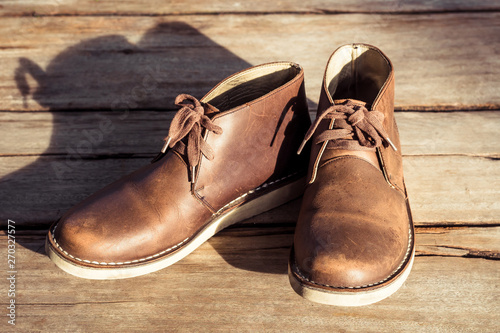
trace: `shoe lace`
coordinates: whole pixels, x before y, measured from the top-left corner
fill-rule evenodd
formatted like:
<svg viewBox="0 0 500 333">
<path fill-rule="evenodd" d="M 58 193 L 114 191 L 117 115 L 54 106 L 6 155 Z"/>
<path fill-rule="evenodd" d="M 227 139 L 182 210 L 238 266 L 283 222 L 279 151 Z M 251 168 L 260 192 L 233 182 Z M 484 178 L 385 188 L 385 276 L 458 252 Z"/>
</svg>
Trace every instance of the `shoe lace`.
<svg viewBox="0 0 500 333">
<path fill-rule="evenodd" d="M 370 111 L 362 105 L 356 104 L 349 99 L 341 103 L 331 106 L 320 113 L 314 122 L 310 127 L 297 153 L 300 154 L 308 140 L 312 137 L 321 121 L 324 119 L 334 119 L 334 128 L 325 130 L 315 138 L 314 144 L 322 143 L 330 140 L 332 149 L 361 150 L 373 150 L 383 145 L 387 147 L 389 144 L 396 152 L 397 149 L 390 139 L 382 124 L 385 115 L 379 111 Z"/>
<path fill-rule="evenodd" d="M 201 102 L 193 96 L 186 94 L 179 94 L 175 100 L 175 104 L 180 107 L 173 119 L 170 125 L 168 135 L 164 139 L 164 144 L 161 153 L 165 154 L 168 148 L 173 149 L 182 155 L 186 155 L 191 172 L 191 182 L 194 183 L 195 168 L 199 164 L 202 154 L 211 161 L 214 157 L 213 149 L 206 142 L 202 136 L 203 128 L 216 134 L 222 134 L 222 128 L 214 124 L 212 120 L 206 115 L 207 105 Z M 186 145 L 182 140 L 187 136 Z"/>
</svg>

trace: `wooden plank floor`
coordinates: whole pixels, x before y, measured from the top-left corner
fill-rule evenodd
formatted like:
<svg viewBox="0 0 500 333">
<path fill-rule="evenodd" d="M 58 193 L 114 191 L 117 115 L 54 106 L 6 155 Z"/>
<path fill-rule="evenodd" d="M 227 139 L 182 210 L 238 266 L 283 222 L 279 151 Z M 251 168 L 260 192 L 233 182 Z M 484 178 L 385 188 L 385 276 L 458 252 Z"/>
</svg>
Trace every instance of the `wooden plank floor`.
<svg viewBox="0 0 500 333">
<path fill-rule="evenodd" d="M 500 332 L 500 137 L 500 3 L 494 0 L 396 1 L 266 1 L 240 2 L 217 0 L 206 3 L 198 1 L 106 1 L 21 1 L 0 2 L 0 128 L 3 135 L 0 144 L 0 249 L 5 258 L 0 279 L 1 332 L 153 332 L 178 331 L 461 332 Z M 160 148 L 173 114 L 173 97 L 182 92 L 200 97 L 224 77 L 249 66 L 276 60 L 291 60 L 302 64 L 306 72 L 306 89 L 313 116 L 326 60 L 336 47 L 349 42 L 366 42 L 380 47 L 393 61 L 396 71 L 396 116 L 401 136 L 406 181 L 417 229 L 416 242 L 417 257 L 411 275 L 399 292 L 380 303 L 360 308 L 331 307 L 308 302 L 292 292 L 286 273 L 287 258 L 300 203 L 300 199 L 255 217 L 218 234 L 182 261 L 162 271 L 132 279 L 116 281 L 90 281 L 71 276 L 58 269 L 44 254 L 44 237 L 48 226 L 71 206 L 103 186 L 149 162 Z M 16 327 L 7 324 L 7 236 L 5 231 L 8 219 L 16 221 Z M 108 132 L 100 132 L 100 123 L 110 125 Z"/>
</svg>

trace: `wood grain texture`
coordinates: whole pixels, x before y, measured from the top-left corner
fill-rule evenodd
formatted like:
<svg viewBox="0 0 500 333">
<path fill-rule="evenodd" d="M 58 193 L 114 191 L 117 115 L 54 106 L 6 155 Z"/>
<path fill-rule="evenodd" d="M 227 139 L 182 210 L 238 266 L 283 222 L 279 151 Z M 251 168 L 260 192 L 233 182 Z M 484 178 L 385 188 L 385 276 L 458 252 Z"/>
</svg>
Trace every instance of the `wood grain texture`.
<svg viewBox="0 0 500 333">
<path fill-rule="evenodd" d="M 493 157 L 500 157 L 500 138 L 497 134 L 500 127 L 500 112 L 487 111 L 483 112 L 437 112 L 433 113 L 415 112 L 396 112 L 396 119 L 400 134 L 403 155 L 443 155 L 448 154 Z"/>
<path fill-rule="evenodd" d="M 2 131 L 6 134 L 0 142 L 0 156 L 11 155 L 66 155 L 70 149 L 84 151 L 86 157 L 94 157 L 109 154 L 132 154 L 136 156 L 156 154 L 162 145 L 162 139 L 167 135 L 170 122 L 175 113 L 161 111 L 93 112 L 68 111 L 70 112 L 36 112 L 30 113 L 0 112 L 0 120 Z M 416 112 L 396 112 L 396 118 L 401 135 L 402 151 L 405 156 L 416 155 L 444 155 L 448 154 L 493 157 L 500 157 L 500 138 L 497 134 L 500 124 L 500 112 L 490 111 L 476 111 L 474 112 L 438 112 L 434 113 Z"/>
<path fill-rule="evenodd" d="M 475 227 L 443 228 L 437 227 L 428 227 L 426 228 L 416 228 L 416 251 L 417 255 L 447 256 L 468 257 L 479 257 L 495 259 L 500 259 L 500 227 L 485 227 L 487 228 Z"/>
<path fill-rule="evenodd" d="M 443 222 L 451 225 L 471 222 L 476 224 L 500 222 L 500 160 L 493 158 L 472 157 L 464 156 L 426 156 L 418 157 L 408 157 L 403 160 L 406 183 L 414 220 L 423 225 L 439 224 Z"/>
<path fill-rule="evenodd" d="M 453 332 L 499 332 L 500 214 L 500 112 L 483 110 L 500 110 L 500 2 L 493 0 L 469 1 L 462 0 L 274 1 L 158 1 L 30 0 L 0 1 L 0 132 L 0 228 L 4 228 L 8 218 L 16 220 L 16 328 L 9 327 L 6 317 L 0 324 L 0 332 L 125 332 L 204 331 Z M 407 111 L 474 111 L 470 112 L 400 112 L 396 115 L 401 134 L 406 181 L 416 226 L 416 259 L 411 275 L 400 291 L 380 303 L 360 308 L 331 307 L 308 302 L 291 291 L 286 273 L 289 252 L 300 207 L 300 199 L 249 219 L 216 235 L 179 263 L 158 272 L 133 279 L 114 281 L 93 281 L 76 278 L 59 270 L 44 254 L 44 239 L 47 226 L 80 200 L 109 183 L 149 162 L 159 149 L 174 113 L 173 99 L 181 92 L 201 97 L 220 80 L 246 67 L 276 60 L 292 60 L 304 66 L 311 113 L 315 109 L 326 60 L 337 46 L 353 42 L 366 42 L 380 47 L 394 63 L 396 74 L 396 109 Z M 4 231 L 0 232 L 0 252 L 7 258 L 7 238 Z M 0 290 L 8 290 L 6 259 Z M 7 306 L 7 295 L 0 297 L 0 306 Z"/>
<path fill-rule="evenodd" d="M 17 255 L 17 318 L 16 331 L 43 332 L 88 332 L 144 331 L 147 326 L 148 332 L 173 331 L 313 331 L 451 332 L 497 332 L 500 328 L 497 315 L 499 287 L 498 283 L 499 261 L 445 256 L 417 256 L 412 272 L 403 287 L 391 297 L 373 305 L 356 308 L 334 307 L 311 303 L 296 295 L 290 287 L 286 273 L 287 261 L 292 234 L 275 230 L 268 233 L 264 231 L 232 230 L 222 232 L 176 264 L 153 274 L 126 280 L 91 281 L 74 277 L 58 269 L 43 253 L 44 234 L 18 235 Z M 448 234 L 429 234 L 429 241 L 438 244 L 449 244 L 440 240 Z M 0 247 L 6 249 L 5 236 L 0 236 Z M 1 279 L 0 286 L 5 290 L 7 279 Z M 11 332 L 5 323 L 1 331 Z M 5 306 L 5 297 L 0 303 Z"/>
<path fill-rule="evenodd" d="M 207 2 L 202 2 L 194 0 L 180 1 L 150 1 L 146 4 L 142 1 L 135 0 L 119 1 L 104 1 L 86 0 L 77 2 L 73 0 L 47 0 L 37 1 L 23 0 L 21 1 L 3 1 L 0 16 L 25 15 L 95 15 L 99 14 L 110 15 L 157 15 L 207 13 L 211 14 L 232 13 L 279 13 L 283 12 L 290 13 L 314 13 L 359 12 L 368 13 L 372 12 L 393 13 L 413 13 L 499 10 L 500 6 L 498 2 L 493 0 L 469 1 L 463 0 L 427 1 L 409 0 L 402 1 L 398 0 L 382 1 L 378 0 L 360 1 L 336 0 L 338 1 L 317 0 L 304 2 L 295 0 L 279 1 L 268 1 L 262 0 L 237 2 L 226 0 L 218 0 Z"/>
<path fill-rule="evenodd" d="M 252 65 L 278 60 L 292 60 L 305 67 L 307 92 L 313 107 L 317 101 L 325 64 L 331 53 L 343 43 L 366 42 L 380 47 L 393 62 L 396 70 L 396 107 L 405 110 L 467 110 L 500 108 L 500 58 L 496 56 L 500 46 L 500 12 L 436 15 L 310 15 L 197 15 L 157 17 L 35 17 L 5 18 L 0 21 L 0 53 L 3 63 L 0 69 L 0 103 L 3 110 L 138 109 L 171 109 L 174 96 L 184 92 L 200 97 L 224 77 Z"/>
<path fill-rule="evenodd" d="M 82 158 L 77 154 L 62 156 L 45 156 L 39 158 L 35 156 L 0 157 L 0 181 L 2 185 L 0 200 L 2 207 L 0 214 L 0 224 L 5 225 L 7 218 L 18 220 L 24 227 L 31 226 L 46 227 L 68 209 L 94 192 L 108 184 L 148 163 L 151 158 L 117 156 L 113 157 L 106 155 L 93 159 Z M 488 158 L 461 156 L 409 156 L 404 159 L 405 177 L 414 219 L 418 225 L 444 224 L 448 225 L 479 224 L 495 224 L 500 222 L 500 161 Z M 297 203 L 276 211 L 280 223 L 295 223 L 298 211 Z M 268 216 L 255 219 L 277 220 Z M 289 213 L 281 215 L 288 209 Z M 251 219 L 247 223 L 255 223 Z"/>
</svg>

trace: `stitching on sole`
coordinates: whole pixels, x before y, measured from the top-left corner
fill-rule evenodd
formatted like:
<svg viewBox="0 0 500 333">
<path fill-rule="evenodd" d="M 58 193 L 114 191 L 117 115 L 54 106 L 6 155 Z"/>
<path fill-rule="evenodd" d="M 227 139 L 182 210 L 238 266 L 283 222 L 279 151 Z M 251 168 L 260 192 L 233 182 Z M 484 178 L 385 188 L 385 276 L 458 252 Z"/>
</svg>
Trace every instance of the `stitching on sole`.
<svg viewBox="0 0 500 333">
<path fill-rule="evenodd" d="M 117 262 L 104 262 L 92 261 L 84 259 L 79 258 L 72 255 L 62 248 L 56 239 L 54 235 L 56 229 L 58 225 L 56 224 L 51 233 L 51 237 L 58 249 L 67 256 L 75 260 L 86 263 L 91 264 L 106 266 L 113 266 L 120 265 L 133 264 L 141 262 L 148 260 L 153 259 L 167 252 L 175 249 L 185 243 L 190 239 L 189 237 L 185 239 L 177 244 L 160 252 L 150 256 L 144 258 L 136 259 L 131 261 Z"/>
<path fill-rule="evenodd" d="M 162 255 L 179 247 L 192 238 L 189 237 L 175 245 L 171 247 L 153 255 L 144 258 L 136 259 L 131 261 L 117 262 L 104 262 L 92 261 L 84 259 L 79 258 L 72 255 L 62 248 L 62 247 L 57 241 L 55 237 L 55 232 L 58 225 L 57 222 L 51 232 L 51 237 L 54 243 L 59 250 L 65 255 L 77 261 L 89 264 L 104 266 L 108 266 L 125 265 L 134 264 L 142 262 L 156 258 Z M 220 216 L 224 210 L 238 201 L 244 198 L 249 195 L 266 188 L 274 184 L 281 182 L 298 174 L 297 172 L 271 182 L 264 184 L 241 195 L 237 198 L 233 200 L 218 210 L 212 217 Z"/>
<path fill-rule="evenodd" d="M 300 278 L 309 282 L 316 285 L 321 286 L 338 289 L 360 289 L 369 287 L 376 286 L 383 283 L 392 278 L 407 261 L 409 253 L 411 252 L 413 239 L 412 234 L 411 223 L 409 223 L 410 228 L 409 231 L 409 240 L 407 250 L 403 259 L 400 265 L 396 269 L 391 272 L 388 277 L 378 282 L 370 284 L 359 286 L 352 287 L 340 286 L 334 286 L 326 284 L 319 283 L 312 280 L 306 277 L 300 270 L 296 262 L 295 255 L 294 258 L 294 263 L 293 267 L 294 273 L 296 273 Z"/>
</svg>

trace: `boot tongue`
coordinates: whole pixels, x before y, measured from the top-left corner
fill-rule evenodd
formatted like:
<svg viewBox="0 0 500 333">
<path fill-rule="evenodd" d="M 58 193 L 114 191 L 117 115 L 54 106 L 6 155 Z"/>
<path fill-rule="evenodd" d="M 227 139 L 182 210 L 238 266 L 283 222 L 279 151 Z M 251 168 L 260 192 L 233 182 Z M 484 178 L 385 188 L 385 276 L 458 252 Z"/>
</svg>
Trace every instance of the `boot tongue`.
<svg viewBox="0 0 500 333">
<path fill-rule="evenodd" d="M 334 105 L 346 105 L 351 103 L 355 105 L 361 106 L 365 106 L 366 108 L 366 102 L 360 101 L 362 100 L 350 99 L 338 99 L 333 101 L 334 103 Z"/>
<path fill-rule="evenodd" d="M 355 150 L 333 149 L 328 149 L 328 148 L 324 150 L 321 159 L 321 163 L 331 159 L 341 156 L 351 155 L 352 156 L 356 156 L 367 161 L 374 166 L 379 169 L 378 159 L 375 152 L 366 150 Z M 335 105 L 346 105 L 351 107 L 360 106 L 368 108 L 366 102 L 360 100 L 352 99 L 337 99 L 333 101 Z M 342 124 L 346 124 L 346 120 L 337 119 L 333 124 L 332 129 L 342 128 Z M 356 140 L 352 137 L 346 137 L 345 140 Z"/>
<path fill-rule="evenodd" d="M 205 115 L 206 115 L 210 117 L 214 115 L 215 114 L 220 112 L 221 111 L 212 105 L 208 103 L 204 103 L 205 109 Z"/>
</svg>

